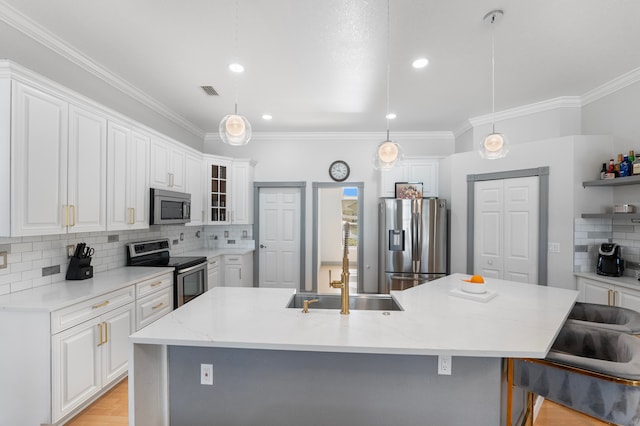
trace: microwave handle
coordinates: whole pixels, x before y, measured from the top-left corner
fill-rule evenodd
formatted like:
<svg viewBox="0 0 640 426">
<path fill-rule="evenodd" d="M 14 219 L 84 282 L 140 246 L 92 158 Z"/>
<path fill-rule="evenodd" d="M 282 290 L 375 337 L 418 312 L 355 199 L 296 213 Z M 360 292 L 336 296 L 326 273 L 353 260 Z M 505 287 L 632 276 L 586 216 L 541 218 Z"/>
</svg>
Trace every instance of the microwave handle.
<svg viewBox="0 0 640 426">
<path fill-rule="evenodd" d="M 183 218 L 186 219 L 190 218 L 190 204 L 189 202 L 185 202 L 184 204 L 183 202 Z"/>
</svg>

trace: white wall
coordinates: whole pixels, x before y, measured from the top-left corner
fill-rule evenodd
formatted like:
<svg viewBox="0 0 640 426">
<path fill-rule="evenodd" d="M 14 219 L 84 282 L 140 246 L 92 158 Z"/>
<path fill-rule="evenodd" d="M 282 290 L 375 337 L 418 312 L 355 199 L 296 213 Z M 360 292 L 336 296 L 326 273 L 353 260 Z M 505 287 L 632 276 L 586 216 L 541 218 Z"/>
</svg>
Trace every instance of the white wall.
<svg viewBox="0 0 640 426">
<path fill-rule="evenodd" d="M 582 106 L 582 134 L 608 134 L 613 136 L 614 144 L 610 153 L 617 160 L 617 153 L 626 153 L 631 149 L 640 151 L 640 82 L 636 82 L 622 89 Z"/>
<path fill-rule="evenodd" d="M 351 173 L 346 182 L 364 182 L 363 199 L 364 218 L 361 218 L 363 236 L 364 276 L 364 287 L 366 292 L 377 292 L 377 215 L 378 181 L 377 173 L 373 168 L 372 158 L 378 144 L 387 136 L 383 132 L 379 134 L 314 134 L 276 135 L 264 139 L 257 137 L 244 146 L 232 147 L 219 142 L 205 141 L 205 153 L 242 158 L 250 158 L 256 161 L 255 174 L 255 182 L 278 181 L 303 181 L 307 182 L 306 203 L 306 286 L 311 289 L 312 258 L 312 182 L 331 182 L 328 172 L 329 164 L 338 159 L 345 160 L 350 166 Z M 413 134 L 407 136 L 399 132 L 396 136 L 392 133 L 391 138 L 401 144 L 407 156 L 445 156 L 453 153 L 453 139 L 449 137 L 437 138 L 420 138 Z"/>
</svg>

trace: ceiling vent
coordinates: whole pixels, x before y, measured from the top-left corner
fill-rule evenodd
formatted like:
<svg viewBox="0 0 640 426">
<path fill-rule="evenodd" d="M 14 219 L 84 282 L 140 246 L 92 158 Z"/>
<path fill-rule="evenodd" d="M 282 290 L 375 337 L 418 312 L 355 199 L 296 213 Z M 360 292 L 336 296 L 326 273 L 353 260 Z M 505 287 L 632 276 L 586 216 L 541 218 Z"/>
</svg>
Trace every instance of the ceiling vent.
<svg viewBox="0 0 640 426">
<path fill-rule="evenodd" d="M 218 92 L 211 86 L 201 86 L 201 87 L 207 95 L 212 96 L 219 96 Z"/>
</svg>

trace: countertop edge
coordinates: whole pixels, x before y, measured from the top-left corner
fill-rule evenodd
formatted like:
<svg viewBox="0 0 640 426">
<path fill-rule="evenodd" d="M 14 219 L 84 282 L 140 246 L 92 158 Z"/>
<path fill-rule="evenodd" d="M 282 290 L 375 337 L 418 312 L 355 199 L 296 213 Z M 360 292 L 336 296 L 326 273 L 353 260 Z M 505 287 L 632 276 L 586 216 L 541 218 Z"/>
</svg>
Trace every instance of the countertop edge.
<svg viewBox="0 0 640 426">
<path fill-rule="evenodd" d="M 640 281 L 632 277 L 627 276 L 617 277 L 612 277 L 600 275 L 593 272 L 574 272 L 574 276 L 578 277 L 585 278 L 610 284 L 627 288 L 640 291 Z"/>
<path fill-rule="evenodd" d="M 164 274 L 173 272 L 174 269 L 169 267 L 138 267 L 143 269 L 139 270 L 140 274 L 133 277 L 126 278 L 122 281 L 114 281 L 114 284 L 106 283 L 105 284 L 99 283 L 102 287 L 100 291 L 87 293 L 82 295 L 67 298 L 50 304 L 34 302 L 19 301 L 12 303 L 11 299 L 21 299 L 32 294 L 37 297 L 42 293 L 46 293 L 47 290 L 54 291 L 58 288 L 62 288 L 75 285 L 80 286 L 87 283 L 88 280 L 67 280 L 54 283 L 50 285 L 29 289 L 18 292 L 0 296 L 0 311 L 8 312 L 12 311 L 31 312 L 51 312 L 107 294 L 135 284 L 141 281 L 151 279 Z M 122 278 L 112 276 L 127 271 L 134 271 L 128 266 L 124 266 L 110 270 L 98 274 L 91 279 L 101 281 L 113 279 L 114 280 Z"/>
</svg>

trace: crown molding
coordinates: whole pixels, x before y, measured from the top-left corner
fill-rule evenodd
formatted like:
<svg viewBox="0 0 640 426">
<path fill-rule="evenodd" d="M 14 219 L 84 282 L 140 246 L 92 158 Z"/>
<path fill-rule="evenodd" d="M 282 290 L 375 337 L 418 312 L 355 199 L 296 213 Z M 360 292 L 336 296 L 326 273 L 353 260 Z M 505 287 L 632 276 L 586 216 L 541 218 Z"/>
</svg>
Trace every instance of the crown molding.
<svg viewBox="0 0 640 426">
<path fill-rule="evenodd" d="M 9 25 L 91 74 L 166 118 L 198 137 L 202 138 L 205 134 L 204 130 L 200 128 L 155 99 L 145 93 L 116 74 L 73 47 L 6 3 L 0 0 L 0 19 Z"/>
<path fill-rule="evenodd" d="M 581 97 L 577 96 L 563 96 L 518 107 L 491 114 L 470 118 L 469 123 L 474 127 L 487 124 L 491 124 L 495 122 L 522 117 L 528 115 L 547 111 L 559 108 L 581 108 Z"/>
<path fill-rule="evenodd" d="M 252 141 L 303 141 L 307 142 L 320 141 L 360 141 L 364 142 L 381 141 L 386 137 L 386 133 L 382 132 L 253 132 Z M 400 141 L 451 140 L 454 140 L 454 133 L 447 131 L 436 131 L 432 132 L 391 132 L 392 139 Z M 218 133 L 207 133 L 205 136 L 205 142 L 222 142 Z"/>
<path fill-rule="evenodd" d="M 582 106 L 587 105 L 626 87 L 640 81 L 640 68 L 637 68 L 616 78 L 606 83 L 587 92 L 581 96 L 581 102 Z"/>
</svg>

